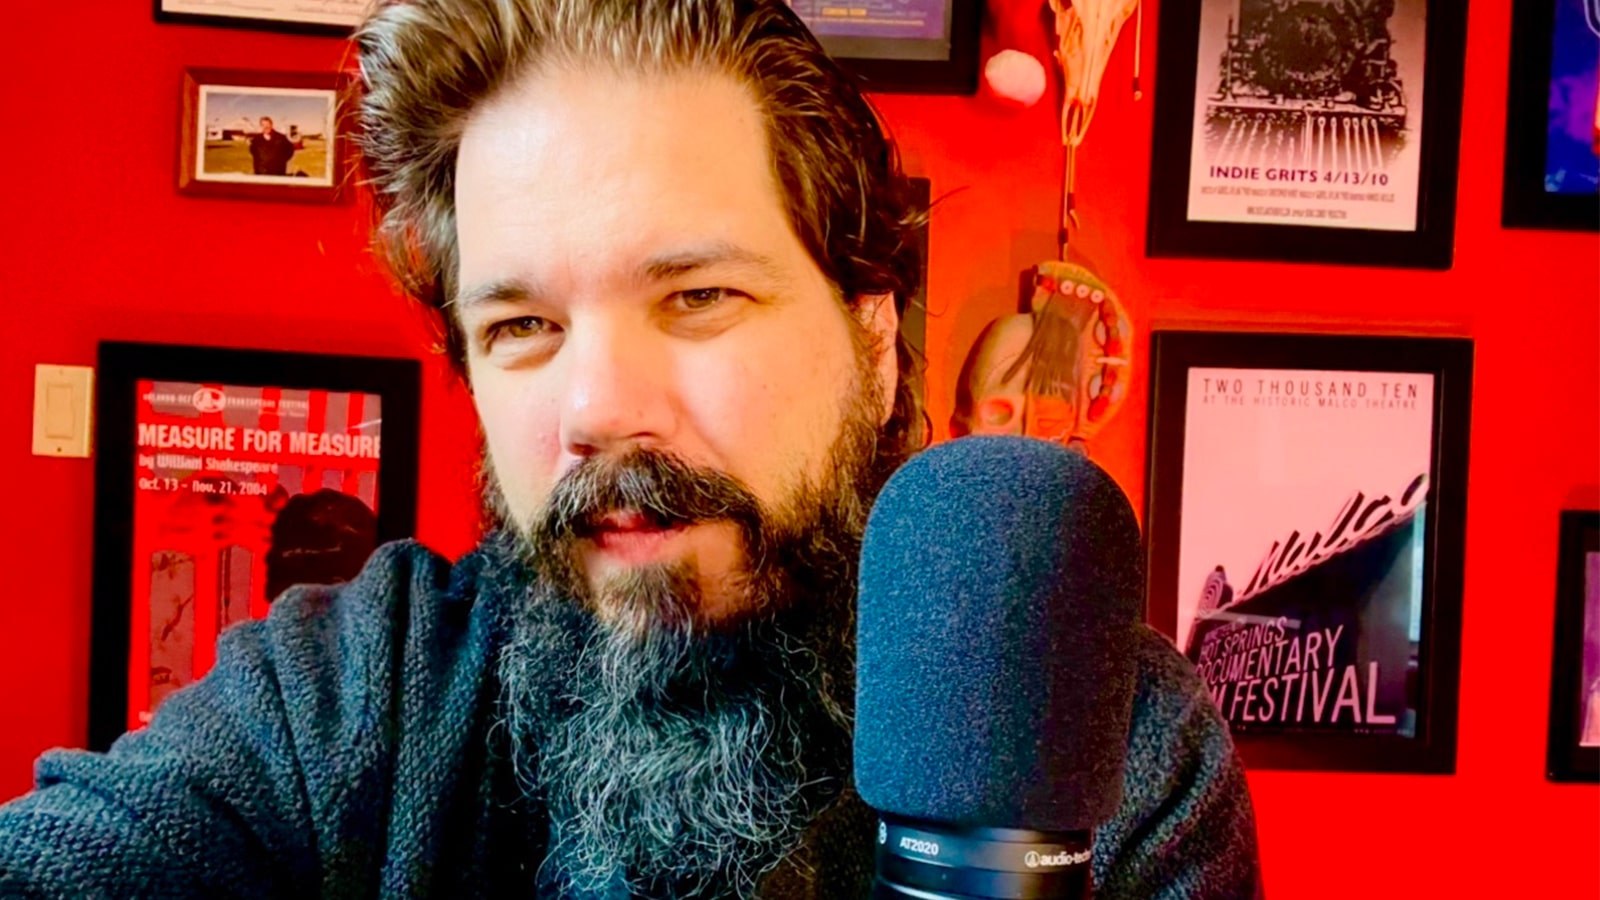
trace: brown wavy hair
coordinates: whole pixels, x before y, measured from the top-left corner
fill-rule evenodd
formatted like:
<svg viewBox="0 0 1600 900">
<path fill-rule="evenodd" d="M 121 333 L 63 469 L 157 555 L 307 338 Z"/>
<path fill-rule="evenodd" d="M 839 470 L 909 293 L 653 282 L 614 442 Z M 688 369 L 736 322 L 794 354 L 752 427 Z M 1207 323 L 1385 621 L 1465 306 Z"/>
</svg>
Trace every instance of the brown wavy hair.
<svg viewBox="0 0 1600 900">
<path fill-rule="evenodd" d="M 811 257 L 848 305 L 867 295 L 892 292 L 901 313 L 920 285 L 921 262 L 915 236 L 927 219 L 901 169 L 895 149 L 853 78 L 838 67 L 783 0 L 384 0 L 356 34 L 361 76 L 358 83 L 361 159 L 375 198 L 374 250 L 407 293 L 431 310 L 451 360 L 464 373 L 465 340 L 450 307 L 458 289 L 454 188 L 457 153 L 465 123 L 474 108 L 531 69 L 577 62 L 651 76 L 687 70 L 717 71 L 731 76 L 751 89 L 765 121 L 771 166 L 792 227 Z M 918 391 L 921 363 L 902 336 L 895 345 L 900 374 L 893 414 L 882 435 L 887 453 L 918 448 L 928 435 Z"/>
</svg>

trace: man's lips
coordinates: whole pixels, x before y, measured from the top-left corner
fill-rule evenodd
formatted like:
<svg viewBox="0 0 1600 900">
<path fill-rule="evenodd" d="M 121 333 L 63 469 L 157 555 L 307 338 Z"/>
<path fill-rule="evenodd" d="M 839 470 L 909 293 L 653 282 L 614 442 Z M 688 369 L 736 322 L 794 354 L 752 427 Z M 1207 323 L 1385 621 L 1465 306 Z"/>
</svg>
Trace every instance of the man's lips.
<svg viewBox="0 0 1600 900">
<path fill-rule="evenodd" d="M 658 561 L 672 551 L 674 543 L 688 530 L 689 523 L 661 523 L 637 511 L 615 511 L 599 517 L 588 531 L 588 537 L 601 555 L 615 562 L 635 565 Z"/>
</svg>

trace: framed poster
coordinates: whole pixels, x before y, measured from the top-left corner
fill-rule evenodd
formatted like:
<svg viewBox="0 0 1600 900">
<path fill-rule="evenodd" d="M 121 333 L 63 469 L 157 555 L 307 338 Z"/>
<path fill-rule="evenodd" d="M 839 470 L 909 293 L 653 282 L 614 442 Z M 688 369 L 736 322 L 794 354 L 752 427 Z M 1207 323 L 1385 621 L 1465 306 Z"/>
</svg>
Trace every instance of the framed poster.
<svg viewBox="0 0 1600 900">
<path fill-rule="evenodd" d="M 376 5 L 376 0 L 154 0 L 154 14 L 157 21 L 284 31 L 347 37 Z"/>
<path fill-rule="evenodd" d="M 263 616 L 284 587 L 298 583 L 334 583 L 352 578 L 377 544 L 414 534 L 420 367 L 415 361 L 109 342 L 100 345 L 96 394 L 97 453 L 89 742 L 91 749 L 105 749 L 119 734 L 146 724 L 165 696 L 202 676 L 214 662 L 216 637 L 230 624 Z"/>
<path fill-rule="evenodd" d="M 830 55 L 861 78 L 867 91 L 882 92 L 972 94 L 977 90 L 981 0 L 787 0 L 794 11 L 806 23 Z"/>
<path fill-rule="evenodd" d="M 1152 337 L 1151 441 L 1148 466 L 1149 618 L 1193 662 L 1229 725 L 1246 764 L 1259 768 L 1439 772 L 1454 770 L 1472 345 L 1468 340 L 1158 331 Z"/>
<path fill-rule="evenodd" d="M 1447 269 L 1452 262 L 1467 6 L 1451 0 L 1173 0 L 1162 5 L 1147 247 L 1151 256 L 1286 260 Z"/>
<path fill-rule="evenodd" d="M 1502 213 L 1505 227 L 1600 231 L 1600 106 L 1597 102 L 1597 85 L 1600 81 L 1600 0 L 1516 0 L 1514 6 Z"/>
<path fill-rule="evenodd" d="M 1547 753 L 1547 776 L 1551 781 L 1600 782 L 1600 511 L 1564 510 L 1560 518 L 1555 629 Z"/>
<path fill-rule="evenodd" d="M 328 203 L 336 200 L 347 168 L 348 130 L 340 104 L 342 76 L 332 73 L 260 72 L 190 68 L 183 75 L 178 186 L 182 194 Z"/>
</svg>

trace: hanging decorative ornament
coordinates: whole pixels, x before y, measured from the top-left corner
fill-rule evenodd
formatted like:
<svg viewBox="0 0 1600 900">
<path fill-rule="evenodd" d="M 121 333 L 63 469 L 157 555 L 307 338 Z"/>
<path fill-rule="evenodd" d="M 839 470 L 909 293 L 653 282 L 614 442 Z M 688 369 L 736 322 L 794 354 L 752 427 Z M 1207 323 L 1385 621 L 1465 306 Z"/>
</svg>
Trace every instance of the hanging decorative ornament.
<svg viewBox="0 0 1600 900">
<path fill-rule="evenodd" d="M 1047 74 L 1043 65 L 1032 55 L 1016 49 L 1003 49 L 986 61 L 983 74 L 984 82 L 990 95 L 1004 105 L 1024 108 L 1033 106 L 1042 98 L 1047 88 Z"/>
<path fill-rule="evenodd" d="M 1028 311 L 995 319 L 977 339 L 960 374 L 955 412 L 949 427 L 954 438 L 971 434 L 1023 434 L 1052 441 L 1087 452 L 1087 444 L 1119 408 L 1127 396 L 1132 330 L 1126 311 L 1103 281 L 1082 265 L 1051 260 L 1035 268 Z"/>
<path fill-rule="evenodd" d="M 1140 81 L 1142 26 L 1142 6 L 1139 0 L 1047 0 L 1054 14 L 1057 47 L 1055 57 L 1062 70 L 1064 91 L 1062 119 L 1062 141 L 1066 152 L 1065 159 L 1061 245 L 1062 259 L 1066 259 L 1066 246 L 1069 226 L 1075 227 L 1075 157 L 1077 149 L 1083 142 L 1097 106 L 1100 85 L 1112 51 L 1128 18 L 1138 11 L 1134 49 L 1133 92 L 1136 100 L 1142 96 Z"/>
<path fill-rule="evenodd" d="M 1058 239 L 1060 258 L 1034 267 L 1032 291 L 1023 312 L 994 319 L 977 339 L 962 368 L 950 430 L 954 438 L 970 434 L 1023 434 L 1055 441 L 1088 454 L 1088 442 L 1111 419 L 1126 399 L 1133 343 L 1132 325 L 1117 294 L 1089 266 L 1068 261 L 1068 240 L 1078 226 L 1075 198 L 1075 155 L 1092 120 L 1105 67 L 1123 25 L 1140 7 L 1139 0 L 1048 0 L 1054 16 L 1058 62 L 1063 76 L 1062 138 L 1064 154 Z M 1137 37 L 1133 90 L 1140 97 Z"/>
</svg>

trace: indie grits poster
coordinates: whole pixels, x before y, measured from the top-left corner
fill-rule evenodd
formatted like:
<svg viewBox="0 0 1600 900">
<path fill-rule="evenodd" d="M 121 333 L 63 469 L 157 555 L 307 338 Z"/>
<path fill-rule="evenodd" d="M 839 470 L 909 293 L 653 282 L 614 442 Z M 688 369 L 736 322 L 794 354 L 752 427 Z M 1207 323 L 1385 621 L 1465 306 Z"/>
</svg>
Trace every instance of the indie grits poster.
<svg viewBox="0 0 1600 900">
<path fill-rule="evenodd" d="M 1432 374 L 1196 367 L 1188 371 L 1178 581 L 1177 643 L 1195 665 L 1231 728 L 1240 733 L 1332 732 L 1416 737 L 1415 685 L 1420 656 L 1425 524 L 1429 513 L 1435 384 Z"/>
<path fill-rule="evenodd" d="M 214 663 L 216 638 L 230 624 L 265 615 L 271 600 L 292 583 L 336 583 L 353 577 L 377 544 L 378 472 L 382 449 L 382 399 L 375 394 L 142 380 L 137 385 L 132 594 L 127 728 L 143 726 L 166 695 L 202 676 Z"/>
<path fill-rule="evenodd" d="M 1289 4 L 1265 0 L 1202 0 L 1187 211 L 1189 221 L 1274 224 L 1412 232 L 1418 228 L 1427 0 L 1310 0 Z"/>
</svg>

